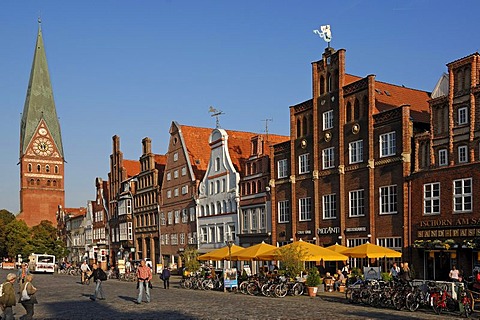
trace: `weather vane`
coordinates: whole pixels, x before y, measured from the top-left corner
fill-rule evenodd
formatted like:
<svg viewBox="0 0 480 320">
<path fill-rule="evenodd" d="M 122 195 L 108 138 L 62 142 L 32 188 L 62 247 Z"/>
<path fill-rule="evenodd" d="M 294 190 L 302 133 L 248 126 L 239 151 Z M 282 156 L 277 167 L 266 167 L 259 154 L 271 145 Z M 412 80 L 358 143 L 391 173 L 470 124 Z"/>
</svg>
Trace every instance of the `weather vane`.
<svg viewBox="0 0 480 320">
<path fill-rule="evenodd" d="M 220 128 L 219 116 L 225 114 L 220 110 L 215 109 L 213 106 L 210 106 L 209 108 L 209 112 L 213 114 L 211 114 L 212 117 L 216 117 L 216 128 Z"/>
<path fill-rule="evenodd" d="M 330 46 L 330 42 L 332 38 L 331 34 L 330 25 L 323 25 L 325 26 L 320 26 L 319 30 L 313 30 L 314 33 L 318 35 L 326 41 L 328 45 L 329 48 Z"/>
</svg>

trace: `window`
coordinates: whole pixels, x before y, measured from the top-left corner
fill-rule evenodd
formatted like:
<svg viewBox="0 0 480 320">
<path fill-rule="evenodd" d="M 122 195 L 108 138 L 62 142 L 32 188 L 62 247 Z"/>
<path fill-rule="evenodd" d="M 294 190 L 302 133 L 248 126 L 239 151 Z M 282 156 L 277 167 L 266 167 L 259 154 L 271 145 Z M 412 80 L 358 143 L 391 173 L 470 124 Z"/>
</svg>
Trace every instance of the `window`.
<svg viewBox="0 0 480 320">
<path fill-rule="evenodd" d="M 335 219 L 336 217 L 336 195 L 334 194 L 330 194 L 328 195 L 324 195 L 323 198 L 323 219 Z"/>
<path fill-rule="evenodd" d="M 400 237 L 392 237 L 388 238 L 377 238 L 377 245 L 395 250 L 400 251 L 402 250 L 402 238 Z"/>
<path fill-rule="evenodd" d="M 45 170 L 48 174 L 50 171 L 50 166 L 48 165 L 45 166 Z"/>
<path fill-rule="evenodd" d="M 257 230 L 258 228 L 258 220 L 256 208 L 251 211 L 251 224 L 252 230 Z"/>
<path fill-rule="evenodd" d="M 283 200 L 285 201 L 279 201 L 278 204 L 278 222 L 280 223 L 284 223 L 289 222 L 289 201 L 287 200 Z"/>
<path fill-rule="evenodd" d="M 303 198 L 299 199 L 299 220 L 302 221 L 306 221 L 311 220 L 311 198 L 307 197 L 309 198 Z"/>
<path fill-rule="evenodd" d="M 57 164 L 54 168 L 54 173 L 57 174 L 58 174 L 59 170 Z M 30 170 L 31 172 L 31 167 Z"/>
<path fill-rule="evenodd" d="M 468 123 L 468 111 L 467 107 L 462 107 L 458 109 L 458 120 L 457 118 L 458 125 L 463 125 Z"/>
<path fill-rule="evenodd" d="M 267 223 L 266 220 L 266 213 L 264 208 L 261 208 L 260 211 L 260 229 L 262 230 L 266 230 Z"/>
<path fill-rule="evenodd" d="M 189 208 L 190 216 L 190 221 L 192 221 L 190 222 L 195 221 L 195 207 L 191 207 Z"/>
<path fill-rule="evenodd" d="M 310 169 L 309 154 L 307 153 L 299 156 L 299 174 L 302 174 L 310 172 Z"/>
<path fill-rule="evenodd" d="M 222 180 L 222 192 L 226 192 L 226 180 L 224 177 Z"/>
<path fill-rule="evenodd" d="M 41 167 L 38 163 L 37 168 L 37 172 L 41 172 Z"/>
<path fill-rule="evenodd" d="M 224 227 L 222 226 L 218 226 L 218 232 L 217 236 L 218 242 L 223 243 L 224 241 Z"/>
<path fill-rule="evenodd" d="M 179 193 L 179 189 L 177 188 L 175 188 L 174 191 L 174 196 L 177 197 L 178 197 Z"/>
<path fill-rule="evenodd" d="M 288 172 L 287 171 L 287 159 L 282 159 L 277 162 L 277 171 L 278 169 L 277 177 L 280 178 L 278 179 L 287 177 Z"/>
<path fill-rule="evenodd" d="M 168 190 L 167 193 L 167 198 L 171 198 L 171 190 Z"/>
<path fill-rule="evenodd" d="M 186 167 L 183 167 L 181 170 L 181 175 L 184 176 L 186 175 Z"/>
<path fill-rule="evenodd" d="M 176 180 L 179 176 L 179 174 L 178 170 L 174 170 L 174 177 Z"/>
<path fill-rule="evenodd" d="M 168 212 L 168 225 L 172 225 L 173 223 L 173 212 L 169 211 L 171 212 Z"/>
<path fill-rule="evenodd" d="M 327 169 L 335 167 L 334 166 L 334 147 L 333 147 L 322 150 L 322 153 L 323 169 Z"/>
<path fill-rule="evenodd" d="M 467 212 L 472 210 L 472 181 L 471 177 L 466 179 L 453 180 L 454 194 L 454 212 Z"/>
<path fill-rule="evenodd" d="M 363 140 L 360 140 L 352 142 L 349 145 L 349 160 L 350 164 L 358 163 L 363 161 Z"/>
<path fill-rule="evenodd" d="M 380 190 L 380 214 L 392 214 L 397 213 L 397 186 L 395 185 L 390 185 L 392 186 L 381 187 Z"/>
<path fill-rule="evenodd" d="M 182 187 L 182 194 L 184 195 L 188 193 L 188 185 L 186 185 Z"/>
<path fill-rule="evenodd" d="M 216 242 L 215 231 L 215 227 L 210 227 L 209 230 L 209 242 L 212 243 Z"/>
<path fill-rule="evenodd" d="M 178 154 L 176 151 L 173 156 L 173 161 L 176 161 L 174 162 L 178 161 Z"/>
<path fill-rule="evenodd" d="M 178 245 L 178 235 L 176 234 L 171 234 L 171 244 L 174 245 Z"/>
<path fill-rule="evenodd" d="M 166 225 L 166 221 L 165 214 L 164 212 L 161 212 L 160 217 L 161 221 L 160 219 L 161 225 Z"/>
<path fill-rule="evenodd" d="M 248 230 L 248 214 L 249 210 L 247 210 L 243 211 L 242 223 L 243 222 L 242 224 L 243 230 L 245 232 L 249 231 Z"/>
<path fill-rule="evenodd" d="M 169 171 L 167 174 L 167 181 L 170 181 L 171 179 L 171 174 Z"/>
<path fill-rule="evenodd" d="M 347 239 L 347 247 L 355 247 L 364 244 L 369 241 L 369 238 L 354 238 L 352 239 Z"/>
<path fill-rule="evenodd" d="M 30 162 L 28 165 L 28 172 L 31 172 L 32 170 L 32 165 Z"/>
<path fill-rule="evenodd" d="M 132 222 L 128 222 L 128 231 L 127 229 L 128 233 L 128 240 L 133 240 L 133 233 Z"/>
<path fill-rule="evenodd" d="M 395 132 L 392 132 L 380 135 L 380 157 L 392 156 L 395 155 L 396 151 L 396 141 Z"/>
<path fill-rule="evenodd" d="M 468 153 L 467 155 L 468 150 L 467 146 L 459 146 L 458 149 L 458 162 L 460 163 L 464 163 L 468 162 Z"/>
<path fill-rule="evenodd" d="M 424 215 L 440 214 L 440 183 L 437 182 L 435 183 L 424 184 Z"/>
<path fill-rule="evenodd" d="M 185 244 L 185 233 L 180 233 L 180 243 L 181 245 Z"/>
<path fill-rule="evenodd" d="M 333 128 L 333 110 L 329 110 L 329 111 L 323 113 L 323 130 L 325 130 Z"/>
<path fill-rule="evenodd" d="M 216 180 L 215 183 L 215 192 L 216 194 L 220 192 L 220 180 Z"/>
<path fill-rule="evenodd" d="M 182 209 L 182 223 L 186 223 L 188 222 L 188 218 L 187 209 Z"/>
<path fill-rule="evenodd" d="M 207 243 L 208 241 L 208 237 L 207 228 L 205 227 L 203 227 L 199 230 L 201 230 L 201 242 L 203 243 Z"/>
<path fill-rule="evenodd" d="M 448 160 L 447 149 L 440 149 L 438 152 L 438 162 L 439 166 L 446 166 L 448 164 Z"/>
<path fill-rule="evenodd" d="M 215 171 L 219 171 L 220 169 L 220 159 L 218 156 L 215 160 Z"/>
<path fill-rule="evenodd" d="M 180 212 L 179 210 L 175 210 L 174 215 L 175 213 L 175 224 L 178 224 L 180 221 Z"/>
<path fill-rule="evenodd" d="M 355 217 L 364 216 L 364 190 L 363 189 L 359 190 L 349 191 L 349 204 L 350 202 L 349 215 L 351 217 Z"/>
</svg>

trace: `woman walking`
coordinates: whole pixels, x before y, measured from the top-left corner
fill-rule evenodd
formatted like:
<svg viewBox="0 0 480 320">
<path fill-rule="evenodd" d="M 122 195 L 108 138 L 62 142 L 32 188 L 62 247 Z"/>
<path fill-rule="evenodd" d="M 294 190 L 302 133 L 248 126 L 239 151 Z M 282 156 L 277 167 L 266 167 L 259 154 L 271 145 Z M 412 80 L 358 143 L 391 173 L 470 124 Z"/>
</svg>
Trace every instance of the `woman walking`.
<svg viewBox="0 0 480 320">
<path fill-rule="evenodd" d="M 37 289 L 32 285 L 33 275 L 29 274 L 25 276 L 25 282 L 21 284 L 20 289 L 20 299 L 19 301 L 25 309 L 27 313 L 22 319 L 29 320 L 33 319 L 34 311 L 34 304 L 38 304 L 35 293 L 36 293 Z"/>
</svg>

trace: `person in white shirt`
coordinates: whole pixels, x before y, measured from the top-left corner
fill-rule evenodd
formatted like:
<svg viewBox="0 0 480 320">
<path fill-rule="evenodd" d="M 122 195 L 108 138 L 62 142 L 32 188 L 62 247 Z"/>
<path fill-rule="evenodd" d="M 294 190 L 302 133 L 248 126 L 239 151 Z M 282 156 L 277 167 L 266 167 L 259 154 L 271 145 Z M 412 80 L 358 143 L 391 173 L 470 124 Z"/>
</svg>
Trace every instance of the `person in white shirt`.
<svg viewBox="0 0 480 320">
<path fill-rule="evenodd" d="M 454 264 L 452 267 L 452 270 L 450 270 L 449 275 L 450 280 L 454 282 L 458 282 L 459 280 L 459 270 L 455 268 L 457 267 Z"/>
<path fill-rule="evenodd" d="M 82 264 L 80 268 L 81 268 L 81 272 L 82 272 L 81 276 L 81 280 L 82 284 L 85 284 L 85 281 L 88 275 L 87 272 L 91 270 L 85 259 L 85 261 Z"/>
</svg>

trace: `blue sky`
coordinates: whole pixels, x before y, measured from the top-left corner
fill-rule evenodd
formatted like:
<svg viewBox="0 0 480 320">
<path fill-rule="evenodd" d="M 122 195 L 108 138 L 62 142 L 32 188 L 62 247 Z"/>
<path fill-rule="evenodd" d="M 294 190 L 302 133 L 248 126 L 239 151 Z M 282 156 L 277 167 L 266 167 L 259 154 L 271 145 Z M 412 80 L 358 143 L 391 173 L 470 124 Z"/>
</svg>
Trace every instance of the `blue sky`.
<svg viewBox="0 0 480 320">
<path fill-rule="evenodd" d="M 311 62 L 318 60 L 327 44 L 311 31 L 324 24 L 331 24 L 333 48 L 346 48 L 346 72 L 360 77 L 375 73 L 377 80 L 424 90 L 431 91 L 446 68 L 447 63 L 479 50 L 478 16 L 480 2 L 476 1 L 412 1 L 175 1 L 171 0 L 143 1 L 25 1 L 3 0 L 0 4 L 0 38 L 3 42 L 0 63 L 0 103 L 1 111 L 0 141 L 2 148 L 0 159 L 0 207 L 16 213 L 19 209 L 19 125 L 27 88 L 37 30 L 37 17 L 41 14 L 44 39 L 57 110 L 60 120 L 66 161 L 65 186 L 67 207 L 84 206 L 95 194 L 94 182 L 96 177 L 107 178 L 113 135 L 119 135 L 125 159 L 138 159 L 141 154 L 141 139 L 151 137 L 154 152 L 160 154 L 167 152 L 170 123 L 174 120 L 182 124 L 213 128 L 216 120 L 207 112 L 210 105 L 226 113 L 221 118 L 222 128 L 262 133 L 265 129 L 263 119 L 272 118 L 268 132 L 289 135 L 289 106 L 311 99 Z"/>
</svg>

